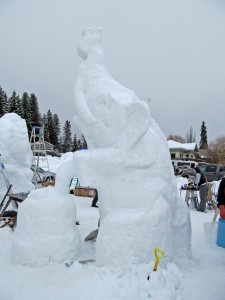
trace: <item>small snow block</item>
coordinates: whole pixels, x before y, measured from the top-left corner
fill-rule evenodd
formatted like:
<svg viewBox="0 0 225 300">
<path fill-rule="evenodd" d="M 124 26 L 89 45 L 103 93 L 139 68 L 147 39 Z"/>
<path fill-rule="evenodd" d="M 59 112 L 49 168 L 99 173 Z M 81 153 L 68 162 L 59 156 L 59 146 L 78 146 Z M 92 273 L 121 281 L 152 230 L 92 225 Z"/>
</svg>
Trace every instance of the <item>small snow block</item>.
<svg viewBox="0 0 225 300">
<path fill-rule="evenodd" d="M 219 218 L 218 224 L 217 239 L 217 245 L 221 247 L 225 248 L 225 220 L 221 218 Z"/>
</svg>

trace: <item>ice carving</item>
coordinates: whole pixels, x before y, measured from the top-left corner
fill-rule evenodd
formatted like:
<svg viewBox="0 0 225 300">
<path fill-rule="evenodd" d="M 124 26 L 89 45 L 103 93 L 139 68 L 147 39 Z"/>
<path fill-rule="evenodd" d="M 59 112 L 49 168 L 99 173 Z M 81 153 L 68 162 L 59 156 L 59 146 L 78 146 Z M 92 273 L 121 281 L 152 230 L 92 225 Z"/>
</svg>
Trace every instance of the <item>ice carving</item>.
<svg viewBox="0 0 225 300">
<path fill-rule="evenodd" d="M 84 135 L 88 144 L 88 150 L 75 152 L 75 165 L 81 184 L 96 187 L 99 192 L 99 199 L 101 223 L 96 249 L 96 257 L 99 264 L 111 264 L 128 265 L 132 263 L 149 261 L 155 247 L 161 247 L 167 254 L 167 260 L 180 253 L 186 256 L 190 255 L 190 245 L 191 231 L 189 214 L 182 200 L 178 197 L 176 183 L 173 172 L 166 140 L 158 125 L 151 117 L 149 103 L 140 100 L 136 94 L 114 80 L 104 66 L 104 56 L 101 46 L 102 32 L 101 28 L 87 28 L 83 34 L 83 38 L 78 47 L 78 53 L 84 60 L 81 64 L 74 89 L 75 97 L 75 112 L 74 121 L 76 125 Z"/>
</svg>

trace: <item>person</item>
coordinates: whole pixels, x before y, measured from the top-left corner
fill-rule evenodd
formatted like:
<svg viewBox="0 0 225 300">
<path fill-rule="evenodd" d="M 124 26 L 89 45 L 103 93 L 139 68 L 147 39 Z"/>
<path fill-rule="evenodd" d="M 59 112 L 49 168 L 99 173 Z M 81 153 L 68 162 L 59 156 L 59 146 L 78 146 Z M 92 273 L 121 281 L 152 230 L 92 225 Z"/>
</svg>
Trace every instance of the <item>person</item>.
<svg viewBox="0 0 225 300">
<path fill-rule="evenodd" d="M 218 204 L 217 205 L 220 211 L 220 217 L 225 220 L 225 177 L 222 177 L 221 181 L 219 185 L 217 199 Z"/>
<path fill-rule="evenodd" d="M 207 199 L 207 182 L 204 172 L 203 174 L 198 166 L 195 167 L 196 174 L 194 182 L 194 189 L 198 190 L 199 188 L 200 201 L 199 208 L 196 210 L 203 212 L 205 212 Z"/>
<path fill-rule="evenodd" d="M 90 206 L 95 207 L 97 208 L 98 206 L 96 204 L 98 200 L 98 192 L 96 188 L 95 191 L 95 195 L 92 201 L 92 205 Z"/>
</svg>

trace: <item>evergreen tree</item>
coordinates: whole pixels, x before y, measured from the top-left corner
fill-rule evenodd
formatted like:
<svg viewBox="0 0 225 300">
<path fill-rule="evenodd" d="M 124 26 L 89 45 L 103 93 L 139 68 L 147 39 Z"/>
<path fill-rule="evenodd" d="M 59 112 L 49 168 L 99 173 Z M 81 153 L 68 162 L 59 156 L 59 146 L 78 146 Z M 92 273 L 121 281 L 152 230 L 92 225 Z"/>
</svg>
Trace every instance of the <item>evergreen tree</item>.
<svg viewBox="0 0 225 300">
<path fill-rule="evenodd" d="M 17 108 L 16 112 L 22 119 L 24 114 L 23 111 L 22 100 L 20 98 L 18 94 L 16 98 L 17 102 Z"/>
<path fill-rule="evenodd" d="M 71 125 L 69 121 L 67 119 L 63 128 L 63 140 L 62 149 L 63 153 L 65 153 L 71 151 L 72 146 L 71 129 Z"/>
<path fill-rule="evenodd" d="M 78 147 L 77 138 L 75 133 L 74 136 L 72 146 L 72 152 L 74 152 L 78 150 L 79 150 Z"/>
<path fill-rule="evenodd" d="M 50 108 L 47 112 L 46 116 L 47 120 L 47 126 L 46 130 L 48 130 L 49 142 L 54 145 L 55 144 L 54 141 L 54 129 L 53 116 L 51 110 L 50 112 Z"/>
<path fill-rule="evenodd" d="M 79 139 L 77 141 L 77 145 L 79 151 L 81 148 L 81 140 Z"/>
<path fill-rule="evenodd" d="M 186 138 L 186 142 L 188 143 L 192 143 L 196 142 L 196 137 L 194 131 L 193 133 L 193 129 L 194 128 L 190 127 L 190 131 L 188 133 L 187 131 Z"/>
<path fill-rule="evenodd" d="M 199 147 L 201 149 L 208 149 L 207 133 L 207 128 L 204 121 L 203 121 L 201 126 L 201 130 L 200 137 L 201 137 Z"/>
<path fill-rule="evenodd" d="M 55 145 L 55 149 L 59 149 L 60 138 L 60 134 L 61 130 L 60 127 L 60 123 L 59 118 L 57 114 L 54 114 L 53 116 L 53 120 L 54 132 L 53 139 L 54 143 L 53 144 Z"/>
<path fill-rule="evenodd" d="M 59 152 L 63 152 L 63 146 L 62 148 L 63 143 L 63 139 L 61 135 L 60 135 L 59 139 L 58 150 Z"/>
<path fill-rule="evenodd" d="M 13 91 L 12 96 L 9 98 L 8 105 L 9 106 L 8 111 L 10 113 L 14 112 L 15 113 L 22 117 L 23 117 L 23 112 L 21 100 L 20 101 L 19 95 L 17 95 L 15 91 Z"/>
<path fill-rule="evenodd" d="M 10 113 L 14 112 L 15 114 L 17 110 L 18 100 L 18 98 L 15 91 L 14 90 L 11 96 L 8 101 L 9 106 L 8 111 Z"/>
<path fill-rule="evenodd" d="M 44 137 L 45 141 L 50 142 L 49 135 L 48 127 L 48 123 L 46 114 L 42 114 L 44 115 L 41 117 L 42 126 L 44 127 Z"/>
<path fill-rule="evenodd" d="M 0 117 L 2 117 L 5 113 L 4 109 L 3 96 L 4 92 L 0 86 Z"/>
<path fill-rule="evenodd" d="M 7 96 L 3 89 L 2 89 L 0 85 L 0 117 L 1 117 L 6 113 L 8 112 L 8 101 Z"/>
<path fill-rule="evenodd" d="M 30 109 L 31 121 L 31 125 L 34 126 L 38 126 L 42 125 L 40 123 L 40 116 L 38 104 L 37 98 L 33 92 L 30 96 Z"/>
<path fill-rule="evenodd" d="M 80 149 L 87 149 L 87 143 L 85 139 L 84 135 L 81 136 L 80 145 Z"/>
<path fill-rule="evenodd" d="M 21 98 L 22 103 L 23 113 L 23 117 L 25 120 L 27 125 L 29 136 L 30 136 L 32 129 L 31 121 L 30 106 L 30 102 L 29 97 L 27 92 L 24 92 L 22 96 L 22 100 Z"/>
<path fill-rule="evenodd" d="M 5 114 L 8 113 L 9 107 L 8 98 L 6 93 L 4 92 L 3 98 L 3 102 L 4 110 Z"/>
</svg>

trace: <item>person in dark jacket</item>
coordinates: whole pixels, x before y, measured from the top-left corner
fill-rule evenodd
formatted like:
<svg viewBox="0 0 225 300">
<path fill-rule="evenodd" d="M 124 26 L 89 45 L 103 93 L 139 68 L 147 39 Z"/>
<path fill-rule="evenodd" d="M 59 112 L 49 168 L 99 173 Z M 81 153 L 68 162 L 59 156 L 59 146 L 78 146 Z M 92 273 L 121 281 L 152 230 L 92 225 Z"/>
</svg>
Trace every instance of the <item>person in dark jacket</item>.
<svg viewBox="0 0 225 300">
<path fill-rule="evenodd" d="M 221 180 L 218 190 L 218 194 L 217 199 L 218 203 L 218 207 L 220 211 L 220 217 L 223 219 L 225 219 L 225 178 L 224 176 Z"/>
<path fill-rule="evenodd" d="M 204 173 L 201 173 L 201 171 L 199 167 L 197 167 L 199 166 L 195 167 L 196 175 L 194 183 L 194 187 L 195 189 L 199 189 L 200 200 L 200 204 L 198 210 L 198 211 L 205 212 L 207 199 L 207 183 L 206 178 Z"/>
<path fill-rule="evenodd" d="M 96 205 L 98 201 L 98 192 L 96 188 L 95 191 L 95 195 L 92 201 L 92 205 L 90 206 L 95 207 L 97 208 L 99 206 Z"/>
</svg>

